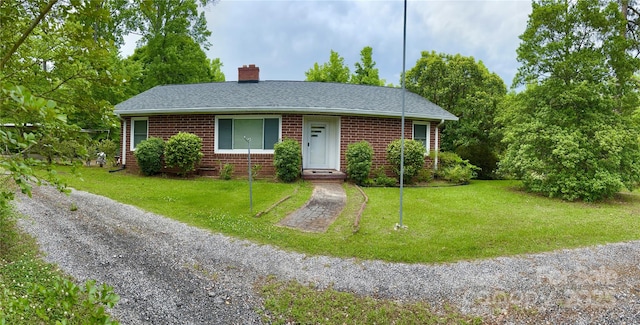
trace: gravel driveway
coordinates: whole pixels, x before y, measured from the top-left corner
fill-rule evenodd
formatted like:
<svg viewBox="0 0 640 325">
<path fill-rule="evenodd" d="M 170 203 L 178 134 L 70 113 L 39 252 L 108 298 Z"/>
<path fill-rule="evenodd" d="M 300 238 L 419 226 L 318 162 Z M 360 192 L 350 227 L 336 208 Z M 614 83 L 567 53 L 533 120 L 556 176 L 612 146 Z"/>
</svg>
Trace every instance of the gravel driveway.
<svg viewBox="0 0 640 325">
<path fill-rule="evenodd" d="M 640 241 L 549 253 L 477 261 L 430 265 L 404 264 L 306 255 L 207 232 L 103 197 L 75 190 L 68 197 L 48 187 L 34 188 L 33 199 L 23 197 L 16 202 L 17 209 L 27 217 L 19 225 L 37 238 L 49 262 L 57 263 L 60 268 L 80 281 L 95 279 L 113 286 L 122 299 L 111 313 L 124 324 L 260 324 L 261 299 L 255 292 L 254 284 L 264 276 L 273 275 L 283 280 L 293 279 L 303 283 L 315 283 L 321 288 L 332 284 L 335 289 L 361 294 L 407 301 L 426 300 L 439 310 L 446 304 L 468 314 L 481 315 L 490 323 L 536 323 L 540 322 L 582 324 L 592 323 L 627 324 L 640 323 Z M 79 208 L 71 212 L 72 203 Z"/>
</svg>

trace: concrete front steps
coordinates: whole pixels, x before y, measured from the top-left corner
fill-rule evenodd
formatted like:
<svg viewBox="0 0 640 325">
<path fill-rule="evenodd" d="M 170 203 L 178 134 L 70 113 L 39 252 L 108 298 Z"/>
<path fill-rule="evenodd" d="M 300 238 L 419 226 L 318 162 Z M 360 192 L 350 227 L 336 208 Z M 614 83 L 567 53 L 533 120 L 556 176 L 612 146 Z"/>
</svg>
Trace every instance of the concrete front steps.
<svg viewBox="0 0 640 325">
<path fill-rule="evenodd" d="M 346 174 L 340 171 L 331 169 L 305 169 L 302 173 L 302 180 L 312 181 L 335 182 L 344 182 L 346 178 Z"/>
</svg>

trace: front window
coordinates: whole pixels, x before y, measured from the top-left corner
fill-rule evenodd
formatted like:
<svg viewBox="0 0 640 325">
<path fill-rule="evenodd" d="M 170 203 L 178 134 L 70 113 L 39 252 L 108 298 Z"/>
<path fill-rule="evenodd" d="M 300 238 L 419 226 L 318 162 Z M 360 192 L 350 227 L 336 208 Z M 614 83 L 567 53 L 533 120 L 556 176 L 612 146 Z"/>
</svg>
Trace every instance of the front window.
<svg viewBox="0 0 640 325">
<path fill-rule="evenodd" d="M 135 150 L 136 146 L 141 142 L 148 138 L 148 118 L 132 118 L 131 127 L 131 150 Z"/>
<path fill-rule="evenodd" d="M 228 152 L 232 153 L 239 152 L 245 153 L 249 147 L 257 152 L 262 152 L 269 153 L 273 152 L 274 146 L 281 137 L 281 118 L 276 116 L 260 117 L 235 117 L 220 117 L 216 118 L 216 152 L 221 153 Z"/>
<path fill-rule="evenodd" d="M 429 143 L 430 145 L 430 123 L 426 122 L 414 122 L 413 127 L 413 139 L 417 141 L 421 142 L 426 149 L 428 154 L 430 148 Z"/>
</svg>

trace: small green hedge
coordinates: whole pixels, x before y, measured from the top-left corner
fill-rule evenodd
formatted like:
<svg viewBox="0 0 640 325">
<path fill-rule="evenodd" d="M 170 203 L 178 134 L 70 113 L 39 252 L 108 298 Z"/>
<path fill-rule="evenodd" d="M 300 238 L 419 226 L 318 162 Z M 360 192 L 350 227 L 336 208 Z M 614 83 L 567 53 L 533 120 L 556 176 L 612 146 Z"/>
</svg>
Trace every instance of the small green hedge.
<svg viewBox="0 0 640 325">
<path fill-rule="evenodd" d="M 167 142 L 165 149 L 165 162 L 168 167 L 177 167 L 179 170 L 178 174 L 185 177 L 189 172 L 194 171 L 203 156 L 202 149 L 202 139 L 194 134 L 184 132 L 180 132 L 177 134 L 172 136 Z"/>
<path fill-rule="evenodd" d="M 134 154 L 134 156 L 141 171 L 144 175 L 149 176 L 159 173 L 162 168 L 162 156 L 164 152 L 165 142 L 160 138 L 152 137 L 139 143 L 136 147 Z"/>
<path fill-rule="evenodd" d="M 285 182 L 292 182 L 298 179 L 301 170 L 302 160 L 301 148 L 299 143 L 293 139 L 286 139 L 274 145 L 274 165 L 276 169 L 276 174 L 279 179 Z"/>
<path fill-rule="evenodd" d="M 441 152 L 438 154 L 439 166 L 436 175 L 445 180 L 451 183 L 458 184 L 468 184 L 470 180 L 476 177 L 480 168 L 471 164 L 468 160 L 464 160 L 459 156 L 457 154 L 449 152 Z M 431 154 L 432 159 L 435 159 L 435 155 Z"/>
<path fill-rule="evenodd" d="M 359 142 L 350 144 L 348 145 L 346 153 L 347 171 L 347 176 L 359 185 L 365 185 L 369 177 L 371 170 L 374 151 L 372 146 L 365 140 Z"/>
<path fill-rule="evenodd" d="M 404 182 L 411 183 L 424 167 L 426 149 L 420 141 L 404 139 Z M 387 148 L 387 160 L 389 163 L 394 174 L 400 179 L 401 151 L 401 140 L 397 139 L 390 143 Z"/>
</svg>

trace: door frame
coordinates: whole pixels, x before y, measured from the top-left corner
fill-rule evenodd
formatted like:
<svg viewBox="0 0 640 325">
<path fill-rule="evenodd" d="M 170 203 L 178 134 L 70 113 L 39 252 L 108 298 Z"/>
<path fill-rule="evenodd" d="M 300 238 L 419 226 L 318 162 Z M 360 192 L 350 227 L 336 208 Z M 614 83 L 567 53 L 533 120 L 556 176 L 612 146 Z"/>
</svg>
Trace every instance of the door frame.
<svg viewBox="0 0 640 325">
<path fill-rule="evenodd" d="M 303 169 L 325 169 L 340 170 L 340 118 L 332 116 L 303 116 L 302 161 Z M 310 152 L 309 148 L 311 136 L 311 127 L 313 123 L 326 124 L 326 148 L 327 162 L 326 166 L 310 166 Z"/>
</svg>

